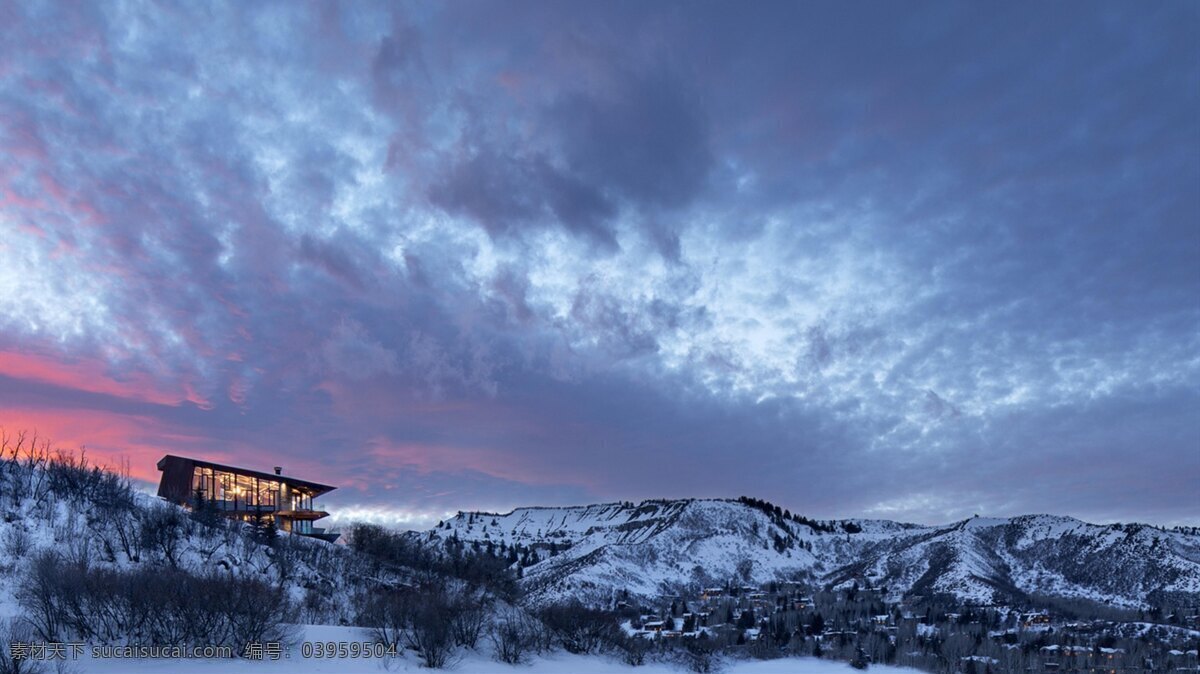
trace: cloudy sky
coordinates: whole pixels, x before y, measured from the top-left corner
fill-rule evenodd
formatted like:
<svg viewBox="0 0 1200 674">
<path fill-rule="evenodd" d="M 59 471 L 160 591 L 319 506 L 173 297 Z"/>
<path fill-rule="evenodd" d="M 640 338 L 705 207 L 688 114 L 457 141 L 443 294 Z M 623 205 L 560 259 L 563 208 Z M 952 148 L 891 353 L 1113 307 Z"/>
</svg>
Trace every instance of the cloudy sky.
<svg viewBox="0 0 1200 674">
<path fill-rule="evenodd" d="M 1192 3 L 739 3 L 725 2 L 183 3 L 0 3 L 0 425 L 39 432 L 102 461 L 127 460 L 135 477 L 157 481 L 154 461 L 168 452 L 290 473 L 339 486 L 325 504 L 340 515 L 424 526 L 453 511 L 664 497 L 757 495 L 813 517 L 862 516 L 936 522 L 978 514 L 1062 513 L 1093 520 L 1200 524 L 1200 4 Z"/>
</svg>

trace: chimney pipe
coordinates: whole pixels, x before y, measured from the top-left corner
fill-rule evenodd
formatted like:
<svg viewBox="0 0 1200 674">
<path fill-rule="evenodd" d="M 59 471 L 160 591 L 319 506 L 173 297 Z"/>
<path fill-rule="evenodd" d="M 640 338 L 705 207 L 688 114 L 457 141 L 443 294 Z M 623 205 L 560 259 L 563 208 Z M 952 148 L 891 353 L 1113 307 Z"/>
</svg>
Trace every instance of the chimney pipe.
<svg viewBox="0 0 1200 674">
<path fill-rule="evenodd" d="M 282 469 L 283 468 L 279 466 L 275 466 L 274 469 L 276 475 L 281 475 Z"/>
</svg>

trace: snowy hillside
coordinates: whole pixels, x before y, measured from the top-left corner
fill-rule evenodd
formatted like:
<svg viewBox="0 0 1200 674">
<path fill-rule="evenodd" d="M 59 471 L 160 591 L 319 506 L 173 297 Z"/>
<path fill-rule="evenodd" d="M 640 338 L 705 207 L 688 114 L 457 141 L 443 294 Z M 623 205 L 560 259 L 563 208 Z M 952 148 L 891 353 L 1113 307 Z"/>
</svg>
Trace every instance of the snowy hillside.
<svg viewBox="0 0 1200 674">
<path fill-rule="evenodd" d="M 215 517 L 210 522 L 192 516 L 184 509 L 133 489 L 130 482 L 120 475 L 66 459 L 23 463 L 7 458 L 0 463 L 0 620 L 30 613 L 28 597 L 24 605 L 17 601 L 21 592 L 40 573 L 109 582 L 127 581 L 136 584 L 145 579 L 170 578 L 226 579 L 252 584 L 243 586 L 278 588 L 277 600 L 297 607 L 297 618 L 334 622 L 354 617 L 350 599 L 367 569 L 366 561 L 345 547 L 299 536 L 281 536 L 268 543 L 252 526 Z"/>
<path fill-rule="evenodd" d="M 433 545 L 452 539 L 503 549 L 520 548 L 525 559 L 522 584 L 533 602 L 549 602 L 565 598 L 605 600 L 621 589 L 642 597 L 671 592 L 681 586 L 700 587 L 732 581 L 758 584 L 774 580 L 798 580 L 831 587 L 854 583 L 887 588 L 891 596 L 946 593 L 980 604 L 1018 600 L 1031 594 L 1085 598 L 1130 607 L 1146 606 L 1181 596 L 1200 597 L 1200 536 L 1141 525 L 1093 525 L 1070 518 L 1040 515 L 1000 519 L 974 518 L 950 525 L 933 527 L 874 520 L 814 522 L 755 503 L 730 500 L 678 500 L 552 508 L 521 508 L 506 514 L 463 512 L 422 536 Z"/>
</svg>

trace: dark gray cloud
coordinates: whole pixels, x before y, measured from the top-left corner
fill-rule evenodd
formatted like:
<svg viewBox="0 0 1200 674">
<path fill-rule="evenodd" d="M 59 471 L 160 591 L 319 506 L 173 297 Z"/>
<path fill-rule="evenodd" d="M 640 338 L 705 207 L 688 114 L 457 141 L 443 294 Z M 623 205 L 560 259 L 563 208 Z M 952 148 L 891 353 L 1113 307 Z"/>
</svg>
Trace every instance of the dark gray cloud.
<svg viewBox="0 0 1200 674">
<path fill-rule="evenodd" d="M 560 146 L 567 161 L 591 184 L 603 185 L 636 203 L 652 207 L 673 207 L 687 204 L 702 191 L 713 160 L 709 150 L 707 132 L 699 97 L 687 94 L 679 80 L 662 73 L 651 73 L 646 75 L 619 75 L 608 91 L 600 93 L 571 93 L 554 102 L 547 118 L 549 128 L 558 130 Z"/>
<path fill-rule="evenodd" d="M 164 6 L 137 2 L 107 6 L 25 5 L 0 7 L 0 154 L 0 319 L 0 424 L 33 425 L 106 456 L 129 455 L 146 478 L 158 452 L 194 452 L 266 467 L 281 462 L 343 484 L 330 507 L 418 524 L 462 508 L 663 496 L 756 494 L 818 516 L 863 514 L 932 521 L 979 513 L 1060 512 L 1090 518 L 1194 523 L 1200 467 L 1200 272 L 1200 50 L 1200 10 L 1193 4 L 817 5 L 474 3 L 427 7 L 366 3 Z"/>
<path fill-rule="evenodd" d="M 616 214 L 616 208 L 612 201 L 583 181 L 555 168 L 543 157 L 528 158 L 490 154 L 471 156 L 450 167 L 447 173 L 431 186 L 429 196 L 433 204 L 451 213 L 469 216 L 492 234 L 505 234 L 533 225 L 558 225 L 592 240 L 610 250 L 616 247 L 615 235 L 608 220 Z"/>
</svg>

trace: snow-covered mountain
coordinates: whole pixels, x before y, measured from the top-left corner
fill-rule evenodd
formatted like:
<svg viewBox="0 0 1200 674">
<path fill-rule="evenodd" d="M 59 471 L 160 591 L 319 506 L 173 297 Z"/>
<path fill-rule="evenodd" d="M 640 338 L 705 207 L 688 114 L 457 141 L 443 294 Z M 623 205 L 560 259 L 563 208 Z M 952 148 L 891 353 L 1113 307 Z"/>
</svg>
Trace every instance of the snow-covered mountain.
<svg viewBox="0 0 1200 674">
<path fill-rule="evenodd" d="M 575 507 L 523 507 L 506 514 L 463 512 L 421 536 L 433 546 L 452 539 L 510 550 L 516 545 L 524 562 L 522 584 L 533 602 L 572 598 L 604 600 L 617 590 L 643 596 L 674 592 L 682 586 L 702 587 L 731 581 L 757 584 L 774 580 L 800 580 L 817 586 L 866 585 L 885 587 L 892 596 L 950 593 L 964 600 L 983 603 L 1019 601 L 1032 594 L 1084 598 L 1133 608 L 1181 600 L 1200 603 L 1200 534 L 1136 524 L 1093 525 L 1068 517 L 1037 515 L 1000 519 L 974 518 L 944 526 L 925 526 L 878 520 L 811 521 L 777 509 L 761 501 L 743 500 L 681 500 L 614 503 Z"/>
</svg>

